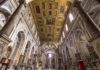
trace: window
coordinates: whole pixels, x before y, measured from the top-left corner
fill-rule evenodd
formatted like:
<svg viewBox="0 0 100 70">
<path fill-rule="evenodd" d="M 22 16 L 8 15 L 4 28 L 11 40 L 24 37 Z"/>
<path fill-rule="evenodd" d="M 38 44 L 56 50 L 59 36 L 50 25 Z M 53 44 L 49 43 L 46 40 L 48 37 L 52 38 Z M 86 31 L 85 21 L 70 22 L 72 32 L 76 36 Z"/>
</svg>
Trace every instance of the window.
<svg viewBox="0 0 100 70">
<path fill-rule="evenodd" d="M 64 13 L 64 6 L 61 6 L 60 8 L 60 12 L 63 13 Z"/>
<path fill-rule="evenodd" d="M 40 7 L 38 6 L 36 6 L 36 12 L 39 13 L 40 13 Z"/>
<path fill-rule="evenodd" d="M 74 19 L 74 17 L 71 12 L 69 15 L 69 19 L 71 23 Z"/>
</svg>

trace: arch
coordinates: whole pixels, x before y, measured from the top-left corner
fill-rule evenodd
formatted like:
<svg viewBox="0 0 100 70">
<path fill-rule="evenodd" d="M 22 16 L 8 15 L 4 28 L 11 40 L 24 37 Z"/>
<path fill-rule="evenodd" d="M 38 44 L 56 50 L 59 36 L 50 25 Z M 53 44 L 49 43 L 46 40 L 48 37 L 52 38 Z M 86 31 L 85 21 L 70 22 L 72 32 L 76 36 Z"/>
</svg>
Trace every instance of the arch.
<svg viewBox="0 0 100 70">
<path fill-rule="evenodd" d="M 78 29 L 75 31 L 74 38 L 76 37 L 78 41 L 86 41 L 86 37 L 82 30 L 80 29 Z"/>
<path fill-rule="evenodd" d="M 42 53 L 46 54 L 48 51 L 51 51 L 55 53 L 56 49 L 57 48 L 55 43 L 51 42 L 47 43 L 44 43 L 42 46 Z"/>
<path fill-rule="evenodd" d="M 90 16 L 93 12 L 94 13 L 100 11 L 100 4 L 99 4 L 95 6 L 89 11 Z"/>
<path fill-rule="evenodd" d="M 10 15 L 11 17 L 11 13 L 7 10 L 3 8 L 0 8 L 0 12 L 2 12 L 5 16 L 7 19 Z"/>
<path fill-rule="evenodd" d="M 11 57 L 14 61 L 12 62 L 15 64 L 17 64 L 20 60 L 19 61 L 20 55 L 20 53 L 18 56 L 18 51 L 21 51 L 23 45 L 25 40 L 25 35 L 23 31 L 19 31 L 16 37 L 16 45 L 13 50 L 15 50 L 11 53 L 13 53 Z M 16 63 L 16 61 L 17 61 L 17 62 Z"/>
<path fill-rule="evenodd" d="M 7 21 L 7 18 L 4 13 L 0 12 L 0 30 L 3 28 Z"/>
<path fill-rule="evenodd" d="M 91 12 L 89 12 L 92 17 L 100 29 L 100 4 L 98 4 L 94 6 L 90 11 Z M 100 45 L 100 38 L 96 39 L 96 40 L 92 42 L 93 47 L 96 53 L 99 57 L 100 59 L 100 47 L 99 49 Z M 92 14 L 91 15 L 91 13 L 92 13 Z"/>
<path fill-rule="evenodd" d="M 77 54 L 76 55 L 80 53 L 80 57 L 84 59 L 86 57 L 84 56 L 89 56 L 90 54 L 89 55 L 89 50 L 87 46 L 88 42 L 86 38 L 85 34 L 84 34 L 82 29 L 77 29 L 75 33 L 74 38 L 78 41 L 75 41 L 76 46 L 75 50 L 76 48 Z"/>
<path fill-rule="evenodd" d="M 100 38 L 96 39 L 93 43 L 92 41 L 92 44 L 97 56 L 99 56 L 100 59 Z M 95 54 L 95 53 L 94 52 L 94 54 Z"/>
<path fill-rule="evenodd" d="M 100 29 L 100 5 L 99 4 L 95 6 L 90 10 L 90 12 L 89 13 L 92 17 Z"/>
<path fill-rule="evenodd" d="M 41 57 L 44 59 L 41 59 L 44 69 L 46 66 L 46 68 L 51 67 L 55 67 L 57 59 L 57 51 L 58 53 L 57 49 L 59 44 L 57 44 L 53 42 L 47 42 L 43 44 L 41 48 L 42 53 Z M 49 57 L 49 54 L 53 55 L 51 56 L 53 57 Z M 51 62 L 50 63 L 50 61 L 51 61 Z M 51 64 L 51 65 L 50 66 L 50 64 Z"/>
</svg>

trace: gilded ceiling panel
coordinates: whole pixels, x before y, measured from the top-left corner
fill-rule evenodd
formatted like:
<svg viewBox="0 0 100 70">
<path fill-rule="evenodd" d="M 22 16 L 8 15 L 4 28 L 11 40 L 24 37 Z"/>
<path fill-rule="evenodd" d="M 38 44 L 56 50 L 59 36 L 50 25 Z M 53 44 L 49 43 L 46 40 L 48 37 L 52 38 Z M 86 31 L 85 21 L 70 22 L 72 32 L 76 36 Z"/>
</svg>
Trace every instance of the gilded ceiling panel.
<svg viewBox="0 0 100 70">
<path fill-rule="evenodd" d="M 67 10 L 67 6 L 68 8 L 67 4 L 67 0 L 34 0 L 30 3 L 29 4 L 29 5 L 33 14 L 33 16 L 37 29 L 39 36 L 41 41 L 47 41 L 45 42 L 49 41 L 53 41 L 55 42 L 59 41 L 59 40 L 61 33 L 65 18 L 65 16 L 64 16 Z"/>
</svg>

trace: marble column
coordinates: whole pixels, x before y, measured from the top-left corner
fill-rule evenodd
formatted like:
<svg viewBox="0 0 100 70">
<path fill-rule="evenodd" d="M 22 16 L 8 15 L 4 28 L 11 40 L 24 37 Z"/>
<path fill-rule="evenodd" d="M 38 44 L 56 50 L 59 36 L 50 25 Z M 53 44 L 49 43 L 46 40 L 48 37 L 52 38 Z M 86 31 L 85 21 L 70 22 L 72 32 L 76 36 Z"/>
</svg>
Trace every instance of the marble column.
<svg viewBox="0 0 100 70">
<path fill-rule="evenodd" d="M 99 37 L 100 37 L 100 29 L 96 24 L 93 19 L 89 16 L 90 15 L 86 13 L 82 7 L 79 1 L 75 1 L 74 4 L 74 5 L 77 9 L 78 10 L 80 15 L 81 15 L 82 19 L 86 22 L 83 24 L 85 24 L 91 36 L 93 36 L 88 40 L 91 41 L 92 41 Z"/>
<path fill-rule="evenodd" d="M 5 25 L 2 29 L 0 33 L 0 34 L 3 38 L 3 35 L 7 37 L 11 34 L 10 33 L 14 27 L 14 23 L 11 22 L 15 19 L 15 18 L 18 13 L 23 5 L 24 1 L 25 0 L 20 0 L 19 3 L 20 3 L 16 10 L 15 11 L 8 20 Z"/>
</svg>

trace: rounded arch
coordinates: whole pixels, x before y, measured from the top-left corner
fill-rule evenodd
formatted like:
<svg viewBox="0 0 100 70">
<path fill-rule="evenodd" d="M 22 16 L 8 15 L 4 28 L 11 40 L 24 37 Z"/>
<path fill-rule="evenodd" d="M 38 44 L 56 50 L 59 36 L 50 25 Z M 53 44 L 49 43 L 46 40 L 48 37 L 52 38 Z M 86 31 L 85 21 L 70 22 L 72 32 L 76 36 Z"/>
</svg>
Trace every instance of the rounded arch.
<svg viewBox="0 0 100 70">
<path fill-rule="evenodd" d="M 47 43 L 46 43 L 42 45 L 42 53 L 46 53 L 47 51 L 51 51 L 55 52 L 55 51 L 57 47 L 55 46 L 57 45 L 51 42 Z"/>
<path fill-rule="evenodd" d="M 86 41 L 86 37 L 84 33 L 83 34 L 83 30 L 79 29 L 78 29 L 75 31 L 74 38 L 76 37 L 78 41 Z"/>
<path fill-rule="evenodd" d="M 0 12 L 2 12 L 5 16 L 7 19 L 10 15 L 11 17 L 11 14 L 8 10 L 4 8 L 0 8 Z"/>
<path fill-rule="evenodd" d="M 93 43 L 92 41 L 92 44 L 97 56 L 99 56 L 100 59 L 100 38 L 96 39 Z"/>
<path fill-rule="evenodd" d="M 7 21 L 7 18 L 5 14 L 4 13 L 0 11 L 0 30 L 3 28 Z"/>
<path fill-rule="evenodd" d="M 95 6 L 89 11 L 89 14 L 91 15 L 96 12 L 100 11 L 100 4 L 99 4 Z"/>
<path fill-rule="evenodd" d="M 89 13 L 92 17 L 100 29 L 100 17 L 99 19 L 100 15 L 100 5 L 99 4 L 95 6 L 91 9 Z"/>
<path fill-rule="evenodd" d="M 13 49 L 14 51 L 12 53 L 11 59 L 15 60 L 12 62 L 15 64 L 17 64 L 19 62 L 20 54 L 21 54 L 20 52 L 18 56 L 18 51 L 21 51 L 25 41 L 25 33 L 23 31 L 19 31 L 17 34 L 16 39 L 16 44 L 14 48 Z M 17 61 L 17 62 L 16 63 L 16 61 Z"/>
<path fill-rule="evenodd" d="M 92 17 L 100 29 L 100 4 L 98 4 L 94 6 L 90 11 L 91 12 L 89 12 Z M 93 47 L 96 52 L 96 53 L 99 57 L 100 59 L 100 47 L 99 49 L 100 45 L 100 38 L 96 39 L 96 40 L 92 42 Z"/>
<path fill-rule="evenodd" d="M 77 29 L 74 35 L 74 38 L 78 41 L 75 41 L 75 44 L 76 48 L 75 48 L 77 52 L 78 53 L 74 55 L 77 57 L 77 54 L 81 53 L 79 54 L 81 55 L 78 55 L 80 58 L 85 59 L 85 56 L 89 56 L 89 50 L 87 46 L 88 42 L 88 41 L 85 34 L 84 35 L 84 31 L 81 29 Z"/>
</svg>

